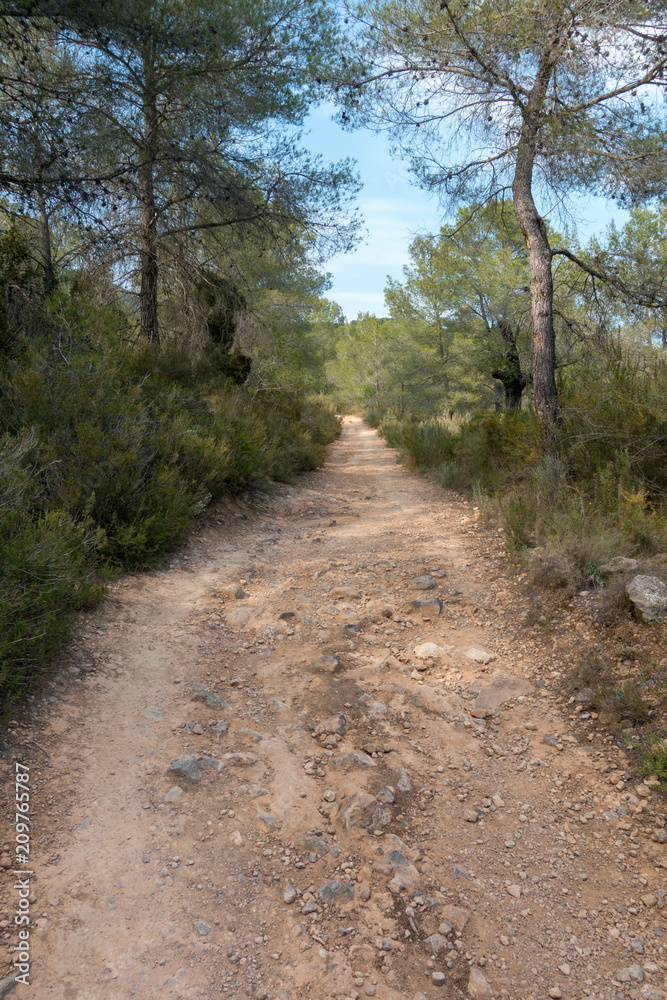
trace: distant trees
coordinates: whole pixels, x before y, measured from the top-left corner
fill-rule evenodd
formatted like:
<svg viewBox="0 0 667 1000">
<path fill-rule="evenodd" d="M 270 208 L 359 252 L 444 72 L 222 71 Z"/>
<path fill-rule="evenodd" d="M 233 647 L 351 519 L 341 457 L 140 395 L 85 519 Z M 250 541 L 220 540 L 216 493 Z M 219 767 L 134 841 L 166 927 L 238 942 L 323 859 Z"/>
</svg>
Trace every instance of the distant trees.
<svg viewBox="0 0 667 1000">
<path fill-rule="evenodd" d="M 530 270 L 527 248 L 515 216 L 512 199 L 463 206 L 439 233 L 416 236 L 409 246 L 410 261 L 403 269 L 403 280 L 388 279 L 384 297 L 391 318 L 382 319 L 366 314 L 334 331 L 335 355 L 327 369 L 342 399 L 362 403 L 376 411 L 427 417 L 464 413 L 489 404 L 508 412 L 520 409 L 527 388 L 532 400 L 532 356 Z M 587 315 L 595 302 L 580 270 L 562 256 L 554 268 L 554 324 L 556 339 L 556 369 L 569 367 L 593 347 L 596 317 Z M 548 230 L 550 241 L 562 238 Z"/>
<path fill-rule="evenodd" d="M 453 236 L 445 226 L 438 236 L 417 237 L 410 246 L 411 266 L 405 268 L 405 283 L 390 281 L 385 295 L 393 318 L 420 324 L 424 332 L 430 331 L 432 348 L 441 364 L 443 384 L 449 382 L 453 373 L 447 371 L 453 361 L 460 374 L 462 338 L 468 341 L 468 360 L 487 380 L 490 376 L 502 383 L 506 408 L 512 409 L 520 405 L 523 392 L 529 380 L 522 366 L 519 350 L 520 342 L 524 356 L 530 354 L 525 343 L 530 324 L 529 270 L 525 244 L 514 218 L 511 201 L 507 204 L 494 201 L 485 205 L 474 205 L 458 210 Z M 455 342 L 458 346 L 456 360 L 450 357 Z"/>
<path fill-rule="evenodd" d="M 649 174 L 654 188 L 665 167 L 663 110 L 646 99 L 646 88 L 663 81 L 667 58 L 664 7 L 616 0 L 497 0 L 442 0 L 438 3 L 373 0 L 354 8 L 365 35 L 367 73 L 350 75 L 349 108 L 384 129 L 391 128 L 398 144 L 411 158 L 418 178 L 454 204 L 463 200 L 481 203 L 511 190 L 516 218 L 526 244 L 530 274 L 533 351 L 533 387 L 536 410 L 549 439 L 561 419 L 555 380 L 556 365 L 552 265 L 561 248 L 552 246 L 535 195 L 548 191 L 561 198 L 569 190 L 597 185 L 621 191 L 646 184 Z"/>
</svg>

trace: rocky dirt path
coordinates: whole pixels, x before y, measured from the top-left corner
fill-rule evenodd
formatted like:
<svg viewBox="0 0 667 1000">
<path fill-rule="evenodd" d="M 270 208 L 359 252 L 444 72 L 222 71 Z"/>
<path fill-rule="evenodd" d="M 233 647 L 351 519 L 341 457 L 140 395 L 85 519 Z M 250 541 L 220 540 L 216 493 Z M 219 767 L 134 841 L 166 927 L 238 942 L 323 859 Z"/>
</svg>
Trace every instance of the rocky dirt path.
<svg viewBox="0 0 667 1000">
<path fill-rule="evenodd" d="M 586 712 L 557 700 L 563 651 L 524 625 L 529 610 L 520 584 L 505 577 L 500 536 L 477 524 L 475 512 L 459 498 L 397 467 L 394 454 L 358 419 L 348 418 L 324 468 L 270 494 L 229 505 L 197 531 L 166 568 L 121 579 L 78 635 L 59 676 L 28 719 L 10 730 L 1 768 L 7 773 L 2 865 L 12 869 L 14 760 L 32 767 L 31 986 L 16 991 L 43 1000 L 159 1000 L 197 998 L 434 1000 L 438 998 L 665 998 L 665 827 L 651 786 L 630 784 L 625 755 Z M 0 928 L 7 944 L 15 944 L 16 877 L 4 871 Z"/>
</svg>

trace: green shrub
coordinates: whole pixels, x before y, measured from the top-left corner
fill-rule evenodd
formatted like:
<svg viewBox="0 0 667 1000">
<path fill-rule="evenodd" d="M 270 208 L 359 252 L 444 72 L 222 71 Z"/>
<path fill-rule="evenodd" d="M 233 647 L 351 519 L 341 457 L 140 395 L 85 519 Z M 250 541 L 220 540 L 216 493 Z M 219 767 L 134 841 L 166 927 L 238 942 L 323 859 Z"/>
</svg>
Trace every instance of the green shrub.
<svg viewBox="0 0 667 1000">
<path fill-rule="evenodd" d="M 27 466 L 28 459 L 36 451 L 35 435 L 28 434 L 19 439 L 6 437 L 0 443 L 0 706 L 8 707 L 14 699 L 37 687 L 54 654 L 68 633 L 76 613 L 99 599 L 101 590 L 94 577 L 95 555 L 100 536 L 89 519 L 77 524 L 65 511 L 51 511 L 37 515 L 29 512 L 36 502 L 36 483 Z"/>
<path fill-rule="evenodd" d="M 533 565 L 533 580 L 544 585 L 577 588 L 602 585 L 598 566 L 619 554 L 642 558 L 660 553 L 667 545 L 667 450 L 667 361 L 653 356 L 641 364 L 612 343 L 592 360 L 586 359 L 577 371 L 562 378 L 563 425 L 557 450 L 545 450 L 539 423 L 532 412 L 506 413 L 486 412 L 456 421 L 384 417 L 379 430 L 407 463 L 436 477 L 443 485 L 477 495 L 485 513 L 504 527 L 507 554 L 512 558 L 538 546 L 540 555 Z"/>
<path fill-rule="evenodd" d="M 340 434 L 340 424 L 325 397 L 302 399 L 275 392 L 256 397 L 224 376 L 212 359 L 195 355 L 189 364 L 180 348 L 114 348 L 71 334 L 67 352 L 54 350 L 48 338 L 27 340 L 0 368 L 0 498 L 0 700 L 6 704 L 37 686 L 80 609 L 99 599 L 102 590 L 94 572 L 103 566 L 125 568 L 151 566 L 180 541 L 193 518 L 213 499 L 250 483 L 289 479 L 302 469 L 314 469 L 322 463 L 326 445 Z"/>
<path fill-rule="evenodd" d="M 642 764 L 642 772 L 646 775 L 655 775 L 659 780 L 662 785 L 667 785 L 667 740 L 663 737 L 650 733 L 647 738 L 648 746 Z"/>
</svg>

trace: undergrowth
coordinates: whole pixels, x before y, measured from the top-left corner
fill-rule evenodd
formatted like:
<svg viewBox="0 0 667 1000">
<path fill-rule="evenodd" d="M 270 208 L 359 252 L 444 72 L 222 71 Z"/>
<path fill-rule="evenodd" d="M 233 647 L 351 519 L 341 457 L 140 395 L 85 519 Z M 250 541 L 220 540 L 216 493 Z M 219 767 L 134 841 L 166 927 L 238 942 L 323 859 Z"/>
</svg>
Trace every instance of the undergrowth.
<svg viewBox="0 0 667 1000">
<path fill-rule="evenodd" d="M 111 337 L 117 317 L 98 314 L 96 336 L 75 317 L 56 337 L 46 315 L 44 333 L 15 339 L 0 361 L 0 713 L 6 716 L 17 699 L 38 688 L 78 613 L 102 599 L 104 577 L 121 569 L 151 566 L 182 539 L 188 525 L 211 501 L 246 484 L 290 479 L 299 471 L 320 466 L 327 444 L 340 434 L 340 425 L 327 398 L 275 391 L 254 393 L 228 378 L 228 358 L 217 358 L 214 346 L 189 356 L 176 346 L 135 349 Z"/>
<path fill-rule="evenodd" d="M 436 478 L 443 486 L 469 493 L 485 515 L 503 527 L 507 557 L 530 567 L 537 585 L 575 589 L 601 586 L 600 566 L 616 555 L 651 559 L 667 549 L 667 463 L 664 456 L 667 437 L 667 362 L 660 357 L 641 364 L 613 342 L 591 362 L 583 363 L 574 375 L 562 376 L 560 390 L 564 419 L 557 447 L 546 449 L 539 423 L 531 409 L 508 413 L 486 412 L 461 417 L 421 420 L 373 413 L 373 420 L 388 443 L 398 449 L 403 462 Z"/>
</svg>

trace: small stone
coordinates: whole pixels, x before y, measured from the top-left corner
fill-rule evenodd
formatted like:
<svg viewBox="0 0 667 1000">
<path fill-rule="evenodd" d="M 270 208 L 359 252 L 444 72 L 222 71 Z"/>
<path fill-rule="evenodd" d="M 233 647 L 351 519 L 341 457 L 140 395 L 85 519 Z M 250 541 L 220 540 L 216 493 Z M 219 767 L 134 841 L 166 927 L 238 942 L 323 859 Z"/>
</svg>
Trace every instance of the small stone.
<svg viewBox="0 0 667 1000">
<path fill-rule="evenodd" d="M 231 710 L 231 706 L 221 696 L 214 692 L 207 690 L 203 690 L 196 693 L 191 699 L 192 702 L 203 702 L 208 708 L 213 709 Z"/>
<path fill-rule="evenodd" d="M 201 782 L 202 776 L 198 763 L 197 758 L 193 756 L 189 756 L 173 761 L 169 766 L 165 772 L 165 776 L 170 776 L 191 782 Z"/>
<path fill-rule="evenodd" d="M 223 735 L 227 733 L 230 727 L 230 722 L 227 720 L 223 720 L 215 723 L 210 727 L 212 733 L 218 736 Z"/>
<path fill-rule="evenodd" d="M 297 890 L 293 887 L 288 887 L 283 894 L 283 901 L 289 905 L 293 903 L 297 898 Z"/>
<path fill-rule="evenodd" d="M 342 735 L 346 734 L 347 724 L 346 716 L 342 714 L 338 714 L 333 716 L 324 722 L 321 727 L 316 727 L 316 733 L 326 733 L 338 735 Z"/>
<path fill-rule="evenodd" d="M 257 731 L 250 728 L 242 728 L 237 731 L 241 734 L 245 734 L 250 736 L 257 741 L 263 740 L 263 734 Z"/>
<path fill-rule="evenodd" d="M 209 934 L 212 928 L 206 923 L 202 921 L 196 921 L 192 923 L 194 927 L 200 935 L 204 936 Z"/>
<path fill-rule="evenodd" d="M 267 829 L 267 832 L 275 832 L 277 829 L 277 825 L 276 821 L 274 817 L 271 813 L 265 812 L 260 812 L 258 817 L 265 825 Z"/>
<path fill-rule="evenodd" d="M 387 806 L 368 793 L 361 792 L 350 795 L 341 807 L 336 816 L 336 823 L 341 826 L 349 833 L 354 829 L 365 829 L 371 831 L 385 827 L 390 823 L 392 816 Z"/>
<path fill-rule="evenodd" d="M 571 966 L 567 963 L 563 963 L 558 966 L 559 970 L 563 975 L 568 976 L 571 974 Z"/>
<path fill-rule="evenodd" d="M 402 792 L 410 792 L 412 789 L 412 785 L 410 777 L 407 771 L 402 767 L 396 768 L 396 773 L 398 776 L 397 789 Z"/>
<path fill-rule="evenodd" d="M 458 932 L 462 934 L 470 919 L 471 913 L 465 908 L 450 904 L 442 907 L 441 916 Z"/>
<path fill-rule="evenodd" d="M 255 754 L 240 752 L 228 752 L 223 755 L 225 761 L 235 766 L 251 766 L 257 763 L 258 758 Z"/>
<path fill-rule="evenodd" d="M 657 842 L 662 844 L 667 843 L 667 830 L 663 829 L 658 829 L 653 832 L 653 839 Z"/>
<path fill-rule="evenodd" d="M 470 714 L 472 718 L 479 719 L 485 719 L 493 715 L 492 711 L 488 709 L 482 708 L 473 708 Z"/>
<path fill-rule="evenodd" d="M 431 642 L 424 642 L 414 647 L 414 655 L 419 659 L 423 659 L 440 658 L 448 654 L 450 650 L 435 643 Z"/>
<path fill-rule="evenodd" d="M 487 664 L 491 662 L 496 658 L 494 654 L 481 648 L 475 647 L 470 647 L 465 652 L 466 657 L 474 662 L 478 662 L 483 664 Z"/>
<path fill-rule="evenodd" d="M 506 890 L 508 894 L 517 899 L 521 898 L 521 886 L 516 884 L 506 885 Z"/>
<path fill-rule="evenodd" d="M 346 902 L 352 899 L 354 894 L 354 887 L 352 883 L 349 884 L 338 880 L 331 880 L 323 885 L 317 892 L 318 897 L 323 903 L 327 904 L 335 902 Z"/>
<path fill-rule="evenodd" d="M 589 687 L 583 687 L 574 697 L 575 703 L 588 704 L 595 697 L 595 693 L 593 689 Z"/>
<path fill-rule="evenodd" d="M 434 984 L 440 986 L 444 986 L 446 981 L 445 974 L 439 971 L 437 972 L 433 972 L 431 977 Z"/>
<path fill-rule="evenodd" d="M 239 830 L 234 830 L 230 835 L 230 840 L 232 844 L 239 847 L 243 845 L 243 839 L 242 835 Z"/>
<path fill-rule="evenodd" d="M 477 823 L 479 819 L 479 814 L 474 810 L 466 810 L 465 814 L 465 818 L 466 822 L 473 823 Z"/>
<path fill-rule="evenodd" d="M 445 937 L 440 934 L 432 934 L 426 938 L 424 942 L 434 955 L 438 955 L 448 950 L 449 944 Z"/>
<path fill-rule="evenodd" d="M 305 914 L 315 913 L 319 911 L 317 904 L 313 900 L 309 900 L 305 905 L 301 911 Z"/>
<path fill-rule="evenodd" d="M 217 592 L 219 596 L 227 597 L 231 599 L 238 600 L 245 598 L 248 596 L 240 586 L 231 584 L 229 585 L 223 585 L 217 588 Z"/>
<path fill-rule="evenodd" d="M 549 997 L 553 1000 L 560 1000 L 562 997 L 562 992 L 559 987 L 555 986 L 555 987 L 550 988 L 548 993 Z"/>
<path fill-rule="evenodd" d="M 329 846 L 325 840 L 320 837 L 314 836 L 306 836 L 299 838 L 297 843 L 300 849 L 305 852 L 311 852 L 318 856 L 324 855 L 329 852 Z"/>
<path fill-rule="evenodd" d="M 658 900 L 657 896 L 651 893 L 641 895 L 641 899 L 645 906 L 650 907 L 655 906 Z"/>
<path fill-rule="evenodd" d="M 435 581 L 430 574 L 428 574 L 415 578 L 409 582 L 409 586 L 413 589 L 422 590 L 429 590 L 435 588 Z"/>
<path fill-rule="evenodd" d="M 237 798 L 244 799 L 252 799 L 271 794 L 269 790 L 255 784 L 243 784 L 238 787 L 236 794 Z"/>
<path fill-rule="evenodd" d="M 335 599 L 358 600 L 362 597 L 359 591 L 349 586 L 339 586 L 334 588 L 330 592 L 330 596 Z"/>
<path fill-rule="evenodd" d="M 335 672 L 341 665 L 339 658 L 335 655 L 328 654 L 324 654 L 316 660 L 315 665 L 316 668 L 328 672 Z"/>
<path fill-rule="evenodd" d="M 411 889 L 418 884 L 419 878 L 419 873 L 415 866 L 407 862 L 390 881 L 387 887 L 392 894 L 398 894 L 407 889 Z"/>
<path fill-rule="evenodd" d="M 490 679 L 490 683 L 481 689 L 475 701 L 474 708 L 496 709 L 506 701 L 531 693 L 535 689 L 529 682 L 517 677 L 499 674 Z"/>
<path fill-rule="evenodd" d="M 491 798 L 492 804 L 498 809 L 503 808 L 505 804 L 504 800 L 502 798 L 498 793 L 494 793 Z"/>
<path fill-rule="evenodd" d="M 379 802 L 390 804 L 394 804 L 395 800 L 395 797 L 391 789 L 386 786 L 378 791 L 376 798 Z"/>
<path fill-rule="evenodd" d="M 177 801 L 181 798 L 183 794 L 183 790 L 178 785 L 174 785 L 164 796 L 164 802 L 173 802 Z"/>
<path fill-rule="evenodd" d="M 442 613 L 443 607 L 443 603 L 440 599 L 416 599 L 410 602 L 404 610 L 408 612 L 412 611 L 420 614 L 425 618 L 438 616 Z"/>
<path fill-rule="evenodd" d="M 225 766 L 221 760 L 204 755 L 198 758 L 198 763 L 200 768 L 209 768 L 221 773 Z"/>
<path fill-rule="evenodd" d="M 493 995 L 493 991 L 480 969 L 473 965 L 470 970 L 467 989 L 468 995 L 473 1000 L 489 1000 Z"/>
<path fill-rule="evenodd" d="M 353 750 L 348 753 L 340 756 L 334 761 L 335 766 L 340 767 L 346 770 L 356 767 L 368 768 L 377 766 L 374 760 L 369 755 L 362 751 L 357 750 Z"/>
<path fill-rule="evenodd" d="M 323 797 L 326 802 L 331 803 L 336 800 L 336 791 L 329 789 L 324 791 Z"/>
</svg>

